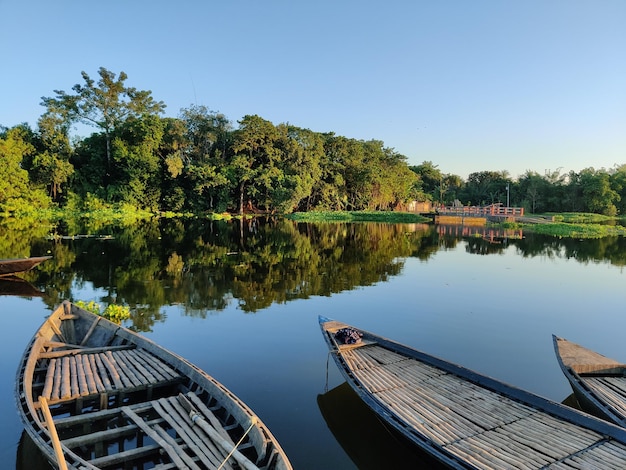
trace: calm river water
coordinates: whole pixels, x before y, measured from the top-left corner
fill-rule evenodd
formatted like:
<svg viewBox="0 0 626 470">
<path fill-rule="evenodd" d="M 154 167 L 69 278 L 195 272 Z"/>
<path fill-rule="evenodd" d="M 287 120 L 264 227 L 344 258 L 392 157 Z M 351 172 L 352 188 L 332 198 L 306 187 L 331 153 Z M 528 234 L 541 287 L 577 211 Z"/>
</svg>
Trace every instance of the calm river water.
<svg viewBox="0 0 626 470">
<path fill-rule="evenodd" d="M 555 333 L 617 359 L 626 360 L 623 333 L 626 327 L 626 241 L 619 238 L 585 241 L 540 237 L 516 232 L 472 234 L 453 227 L 426 225 L 344 224 L 297 224 L 289 221 L 258 219 L 244 222 L 153 221 L 125 227 L 75 225 L 24 227 L 10 223 L 0 224 L 0 258 L 50 254 L 55 257 L 24 277 L 37 292 L 0 296 L 0 324 L 4 333 L 0 348 L 0 412 L 2 416 L 0 452 L 4 468 L 37 469 L 37 454 L 22 437 L 23 429 L 14 404 L 15 371 L 26 344 L 53 307 L 65 299 L 130 305 L 134 319 L 125 323 L 207 371 L 247 403 L 269 425 L 297 469 L 433 468 L 433 464 L 393 439 L 345 385 L 329 357 L 316 320 L 322 314 L 380 334 L 560 402 L 571 393 L 555 359 L 550 336 Z M 2 281 L 0 291 L 9 295 L 16 285 Z"/>
</svg>

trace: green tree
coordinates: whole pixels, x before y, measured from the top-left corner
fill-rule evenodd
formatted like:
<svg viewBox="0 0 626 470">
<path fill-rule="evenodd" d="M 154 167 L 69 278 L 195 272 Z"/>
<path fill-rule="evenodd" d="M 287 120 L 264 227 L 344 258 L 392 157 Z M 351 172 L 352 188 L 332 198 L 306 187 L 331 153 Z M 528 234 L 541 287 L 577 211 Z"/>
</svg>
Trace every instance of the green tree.
<svg viewBox="0 0 626 470">
<path fill-rule="evenodd" d="M 63 191 L 63 187 L 69 180 L 74 172 L 74 167 L 70 161 L 73 151 L 69 137 L 69 131 L 67 123 L 60 115 L 52 113 L 45 113 L 38 121 L 38 127 L 37 152 L 23 164 L 28 170 L 31 180 L 46 187 L 53 201 L 57 201 Z"/>
<path fill-rule="evenodd" d="M 420 184 L 419 186 L 422 192 L 427 196 L 426 200 L 437 201 L 443 204 L 444 200 L 443 196 L 445 192 L 443 189 L 445 187 L 443 183 L 444 176 L 434 163 L 430 161 L 425 161 L 421 164 L 416 166 L 411 166 L 410 169 L 418 176 Z"/>
<path fill-rule="evenodd" d="M 324 142 L 321 134 L 305 129 L 284 124 L 278 126 L 281 136 L 283 156 L 281 167 L 283 175 L 273 191 L 274 202 L 277 210 L 284 213 L 289 213 L 299 208 L 309 209 L 312 199 L 313 189 L 316 183 L 322 176 L 321 164 L 324 159 Z"/>
<path fill-rule="evenodd" d="M 105 134 L 105 144 L 106 170 L 110 171 L 112 160 L 111 142 L 113 131 L 131 117 L 138 118 L 148 115 L 157 115 L 163 112 L 165 105 L 162 101 L 155 101 L 151 95 L 151 91 L 138 90 L 133 87 L 126 87 L 127 73 L 121 72 L 118 76 L 101 66 L 98 71 L 100 78 L 96 83 L 85 71 L 81 72 L 84 84 L 77 84 L 72 87 L 73 95 L 61 90 L 55 90 L 56 97 L 42 97 L 42 105 L 47 108 L 47 112 L 61 116 L 68 123 L 81 123 L 94 126 Z"/>
<path fill-rule="evenodd" d="M 474 205 L 492 204 L 498 202 L 506 202 L 506 187 L 511 181 L 506 171 L 497 172 L 491 171 L 482 171 L 470 174 L 464 189 L 461 193 L 464 200 L 468 201 Z"/>
<path fill-rule="evenodd" d="M 238 201 L 239 212 L 243 214 L 246 203 L 246 199 L 249 207 L 261 205 L 266 209 L 271 205 L 270 196 L 274 182 L 282 177 L 279 161 L 282 153 L 276 144 L 280 138 L 279 131 L 272 123 L 255 115 L 247 115 L 239 122 L 240 127 L 234 134 L 232 149 L 234 155 L 229 166 L 229 172 L 231 179 L 238 187 Z"/>
<path fill-rule="evenodd" d="M 33 135 L 31 130 L 25 123 L 0 133 L 0 211 L 5 212 L 17 212 L 35 207 L 46 207 L 49 201 L 43 193 L 32 188 L 30 184 L 28 172 L 22 168 L 22 162 L 26 159 L 32 158 L 35 153 L 35 147 L 32 143 Z"/>
<path fill-rule="evenodd" d="M 616 202 L 618 213 L 622 215 L 626 213 L 626 164 L 617 167 L 611 172 L 610 177 L 610 184 L 611 188 L 619 195 L 619 199 Z"/>
<path fill-rule="evenodd" d="M 181 122 L 185 125 L 184 142 L 182 149 L 182 155 L 184 166 L 184 175 L 189 185 L 189 194 L 192 198 L 194 209 L 207 210 L 226 210 L 229 202 L 230 184 L 227 174 L 226 156 L 230 149 L 232 126 L 225 116 L 210 110 L 204 106 L 192 106 L 181 111 Z"/>
<path fill-rule="evenodd" d="M 161 162 L 159 151 L 163 137 L 164 122 L 157 116 L 145 116 L 141 118 L 130 118 L 117 128 L 112 139 L 111 152 L 114 164 L 112 168 L 112 183 L 108 187 L 107 200 L 117 202 L 127 203 L 137 207 L 155 211 L 159 209 L 161 181 Z"/>
<path fill-rule="evenodd" d="M 620 197 L 618 193 L 611 188 L 609 174 L 604 170 L 596 170 L 592 168 L 583 169 L 579 174 L 579 178 L 585 212 L 586 211 L 612 216 L 617 215 L 617 210 L 615 203 L 619 201 Z"/>
</svg>

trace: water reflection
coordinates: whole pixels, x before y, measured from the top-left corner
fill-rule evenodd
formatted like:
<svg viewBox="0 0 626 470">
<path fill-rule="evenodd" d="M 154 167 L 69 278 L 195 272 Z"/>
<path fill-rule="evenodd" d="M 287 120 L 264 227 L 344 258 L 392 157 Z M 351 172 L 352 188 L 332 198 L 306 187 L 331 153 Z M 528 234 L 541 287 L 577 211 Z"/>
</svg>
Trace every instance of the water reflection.
<svg viewBox="0 0 626 470">
<path fill-rule="evenodd" d="M 17 276 L 4 276 L 0 278 L 0 295 L 12 295 L 26 297 L 40 297 L 45 295 L 45 292 L 41 291 L 27 281 Z"/>
<path fill-rule="evenodd" d="M 439 469 L 447 468 L 417 448 L 395 432 L 384 425 L 377 416 L 358 396 L 352 389 L 348 383 L 344 383 L 317 397 L 319 408 L 331 432 L 354 463 L 361 470 L 376 470 L 386 468 Z"/>
<path fill-rule="evenodd" d="M 133 312 L 133 329 L 149 332 L 155 323 L 163 320 L 162 305 L 182 305 L 186 315 L 202 317 L 210 311 L 222 311 L 234 302 L 240 310 L 253 313 L 274 304 L 317 296 L 324 296 L 382 282 L 402 273 L 406 258 L 416 258 L 426 262 L 439 250 L 453 249 L 464 239 L 467 253 L 483 255 L 500 254 L 513 246 L 522 257 L 572 258 L 582 263 L 605 262 L 622 267 L 626 264 L 626 242 L 623 237 L 609 237 L 596 240 L 562 239 L 537 235 L 489 231 L 480 235 L 453 232 L 449 227 L 421 224 L 334 223 L 330 224 L 297 223 L 278 218 L 255 218 L 242 220 L 222 221 L 166 219 L 143 221 L 134 225 L 82 226 L 65 222 L 52 229 L 44 224 L 31 227 L 3 221 L 0 225 L 0 257 L 51 254 L 54 258 L 23 277 L 35 287 L 35 292 L 45 292 L 50 308 L 65 299 L 72 299 L 77 286 L 90 284 L 99 291 L 100 302 L 130 305 Z"/>
<path fill-rule="evenodd" d="M 20 438 L 17 450 L 16 461 L 16 470 L 48 470 L 52 467 L 39 448 L 25 431 L 23 431 Z"/>
</svg>

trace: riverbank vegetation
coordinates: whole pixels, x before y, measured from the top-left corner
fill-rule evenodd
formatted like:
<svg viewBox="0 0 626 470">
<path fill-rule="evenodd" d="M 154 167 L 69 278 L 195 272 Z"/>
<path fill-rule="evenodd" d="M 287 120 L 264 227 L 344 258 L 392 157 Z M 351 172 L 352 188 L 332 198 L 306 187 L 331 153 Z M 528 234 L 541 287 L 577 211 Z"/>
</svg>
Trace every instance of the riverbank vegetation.
<svg viewBox="0 0 626 470">
<path fill-rule="evenodd" d="M 306 222 L 374 222 L 397 223 L 422 223 L 429 222 L 431 219 L 418 214 L 406 212 L 382 211 L 313 211 L 309 212 L 298 212 L 285 216 L 292 220 Z"/>
<path fill-rule="evenodd" d="M 547 171 L 542 175 L 530 170 L 518 178 L 511 178 L 506 171 L 476 171 L 465 180 L 457 175 L 442 173 L 431 160 L 415 166 L 409 166 L 406 157 L 378 140 L 361 140 L 337 135 L 331 131 L 318 132 L 287 123 L 275 124 L 256 115 L 246 115 L 234 125 L 226 116 L 199 104 L 181 110 L 177 117 L 163 117 L 166 104 L 153 98 L 151 92 L 126 86 L 127 75 L 99 68 L 97 81 L 82 71 L 83 82 L 73 86 L 70 92 L 55 89 L 53 96 L 42 98 L 43 112 L 34 129 L 25 123 L 0 128 L 0 215 L 21 215 L 43 210 L 60 210 L 67 214 L 112 211 L 114 216 L 128 212 L 156 215 L 244 213 L 283 214 L 317 211 L 407 211 L 414 201 L 430 202 L 434 205 L 479 205 L 499 203 L 526 208 L 526 212 L 588 212 L 610 216 L 626 213 L 626 164 L 609 169 L 586 168 L 578 172 Z M 78 135 L 79 130 L 93 133 Z"/>
</svg>

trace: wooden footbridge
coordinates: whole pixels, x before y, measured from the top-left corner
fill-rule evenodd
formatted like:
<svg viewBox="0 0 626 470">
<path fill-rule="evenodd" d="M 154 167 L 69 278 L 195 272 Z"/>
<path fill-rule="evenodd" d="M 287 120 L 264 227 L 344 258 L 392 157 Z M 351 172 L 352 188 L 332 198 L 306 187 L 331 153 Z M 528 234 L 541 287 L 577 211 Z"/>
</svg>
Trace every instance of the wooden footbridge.
<svg viewBox="0 0 626 470">
<path fill-rule="evenodd" d="M 492 220 L 496 220 L 500 221 L 504 219 L 523 217 L 524 215 L 524 207 L 514 207 L 504 206 L 499 203 L 486 206 L 475 206 L 441 207 L 436 210 L 437 215 L 442 215 L 464 217 L 480 217 Z"/>
</svg>

